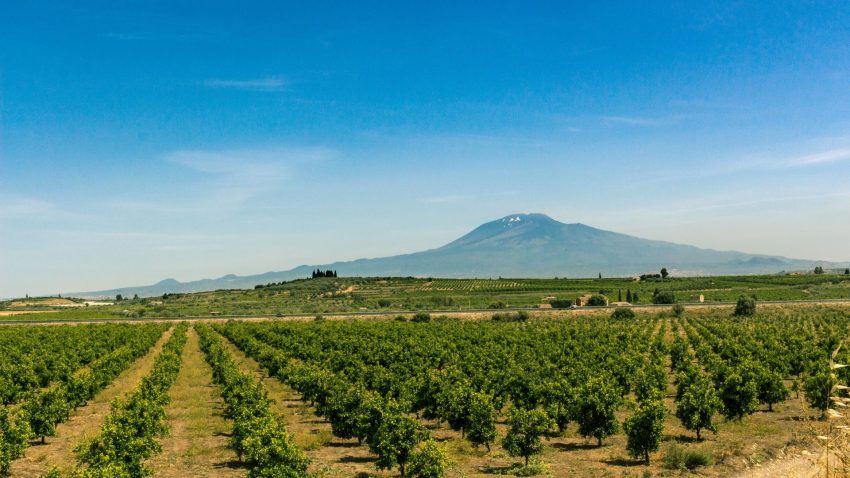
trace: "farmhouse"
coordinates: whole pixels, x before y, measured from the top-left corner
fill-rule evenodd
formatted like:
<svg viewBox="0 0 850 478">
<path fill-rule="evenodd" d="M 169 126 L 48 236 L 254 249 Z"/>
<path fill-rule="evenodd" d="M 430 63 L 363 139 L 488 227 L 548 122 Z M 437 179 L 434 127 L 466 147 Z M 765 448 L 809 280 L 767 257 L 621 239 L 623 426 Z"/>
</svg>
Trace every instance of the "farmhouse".
<svg viewBox="0 0 850 478">
<path fill-rule="evenodd" d="M 700 294 L 696 295 L 691 295 L 690 297 L 690 301 L 693 302 L 697 302 L 702 303 L 706 300 L 705 299 L 703 294 Z"/>
</svg>

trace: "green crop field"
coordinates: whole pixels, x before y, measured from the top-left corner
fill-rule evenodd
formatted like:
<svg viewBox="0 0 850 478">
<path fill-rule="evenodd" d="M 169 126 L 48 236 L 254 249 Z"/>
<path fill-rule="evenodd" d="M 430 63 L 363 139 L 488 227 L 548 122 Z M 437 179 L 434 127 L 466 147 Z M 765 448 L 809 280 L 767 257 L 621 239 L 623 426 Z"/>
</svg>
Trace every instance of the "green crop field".
<svg viewBox="0 0 850 478">
<path fill-rule="evenodd" d="M 772 458 L 795 455 L 802 459 L 786 476 L 806 476 L 817 469 L 813 461 L 825 440 L 838 440 L 846 420 L 833 404 L 850 399 L 838 385 L 850 384 L 850 369 L 835 366 L 850 362 L 850 308 L 846 305 L 788 304 L 756 305 L 754 311 L 743 302 L 734 314 L 731 308 L 639 309 L 634 313 L 599 309 L 556 317 L 540 312 L 494 311 L 477 320 L 419 314 L 412 318 L 182 322 L 177 324 L 13 325 L 0 327 L 0 398 L 0 473 L 19 477 L 141 477 L 145 476 L 362 477 L 615 476 L 742 476 Z M 391 284 L 399 289 L 488 289 L 488 281 L 400 281 Z M 559 281 L 499 281 L 502 289 L 549 291 Z"/>
</svg>

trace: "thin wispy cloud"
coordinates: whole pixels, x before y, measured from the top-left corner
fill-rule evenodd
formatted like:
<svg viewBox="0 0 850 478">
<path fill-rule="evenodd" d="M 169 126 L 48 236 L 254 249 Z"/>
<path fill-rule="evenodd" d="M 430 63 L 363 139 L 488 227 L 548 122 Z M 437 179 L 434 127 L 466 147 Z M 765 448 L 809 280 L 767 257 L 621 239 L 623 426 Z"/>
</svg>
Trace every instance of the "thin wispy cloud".
<svg viewBox="0 0 850 478">
<path fill-rule="evenodd" d="M 287 87 L 287 82 L 283 76 L 276 76 L 257 79 L 208 79 L 203 82 L 204 86 L 215 89 L 229 89 L 249 91 L 268 92 L 277 92 L 282 91 Z"/>
<path fill-rule="evenodd" d="M 788 159 L 785 163 L 789 166 L 809 166 L 848 160 L 850 160 L 850 147 L 842 147 L 829 150 Z"/>
<path fill-rule="evenodd" d="M 619 124 L 631 126 L 652 127 L 668 125 L 676 123 L 686 117 L 686 115 L 672 115 L 657 117 L 638 116 L 616 115 L 608 115 L 599 117 L 604 123 L 613 124 Z"/>
<path fill-rule="evenodd" d="M 185 150 L 173 152 L 166 156 L 167 160 L 195 171 L 209 175 L 217 190 L 217 197 L 225 198 L 230 202 L 236 204 L 244 202 L 260 194 L 277 188 L 290 178 L 293 172 L 299 165 L 324 161 L 334 156 L 335 152 L 327 148 L 313 147 L 295 148 L 247 149 L 214 151 L 204 150 Z"/>
<path fill-rule="evenodd" d="M 463 201 L 468 199 L 471 197 L 464 195 L 446 195 L 442 196 L 437 196 L 433 197 L 423 198 L 420 202 L 424 204 L 440 204 L 455 203 Z"/>
<path fill-rule="evenodd" d="M 75 219 L 80 219 L 86 216 L 81 213 L 73 212 L 60 208 L 56 203 L 33 197 L 17 195 L 8 195 L 0 194 L 0 220 L 19 221 L 29 220 L 42 221 L 51 221 Z"/>
</svg>

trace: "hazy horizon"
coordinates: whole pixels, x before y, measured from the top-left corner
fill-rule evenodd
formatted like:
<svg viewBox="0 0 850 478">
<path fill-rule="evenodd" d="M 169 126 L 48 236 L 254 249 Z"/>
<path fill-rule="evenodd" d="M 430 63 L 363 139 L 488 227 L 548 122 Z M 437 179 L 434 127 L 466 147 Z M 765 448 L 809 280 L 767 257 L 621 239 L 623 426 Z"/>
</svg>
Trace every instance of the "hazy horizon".
<svg viewBox="0 0 850 478">
<path fill-rule="evenodd" d="M 562 222 L 577 222 L 630 235 L 715 249 L 838 262 L 850 261 L 850 187 L 850 5 L 839 2 L 801 5 L 795 2 L 731 6 L 684 2 L 670 8 L 627 3 L 586 6 L 544 2 L 481 8 L 469 3 L 256 3 L 238 8 L 225 2 L 125 3 L 5 2 L 0 13 L 0 297 L 87 290 L 270 271 L 365 257 L 378 257 L 439 247 L 485 222 L 516 212 L 542 212 Z"/>
</svg>

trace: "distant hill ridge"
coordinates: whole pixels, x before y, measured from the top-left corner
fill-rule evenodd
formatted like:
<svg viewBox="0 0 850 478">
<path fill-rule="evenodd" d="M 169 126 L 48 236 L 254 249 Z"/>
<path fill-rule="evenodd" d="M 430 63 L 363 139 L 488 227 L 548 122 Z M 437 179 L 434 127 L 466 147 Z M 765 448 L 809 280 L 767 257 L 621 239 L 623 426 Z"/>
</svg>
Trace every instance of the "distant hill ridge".
<svg viewBox="0 0 850 478">
<path fill-rule="evenodd" d="M 300 266 L 290 270 L 243 276 L 229 274 L 219 278 L 185 282 L 167 279 L 153 285 L 68 294 L 72 296 L 90 298 L 138 295 L 142 297 L 161 295 L 165 293 L 198 292 L 222 289 L 252 288 L 256 285 L 309 277 L 313 269 L 335 269 L 340 276 L 406 276 L 460 278 L 518 277 L 531 278 L 564 277 L 629 276 L 657 270 L 664 267 L 678 275 L 707 275 L 773 273 L 785 270 L 806 270 L 818 265 L 844 268 L 846 264 L 697 248 L 692 246 L 641 238 L 599 229 L 579 223 L 565 224 L 539 213 L 512 214 L 479 226 L 467 234 L 439 248 L 408 254 L 379 258 Z"/>
</svg>

